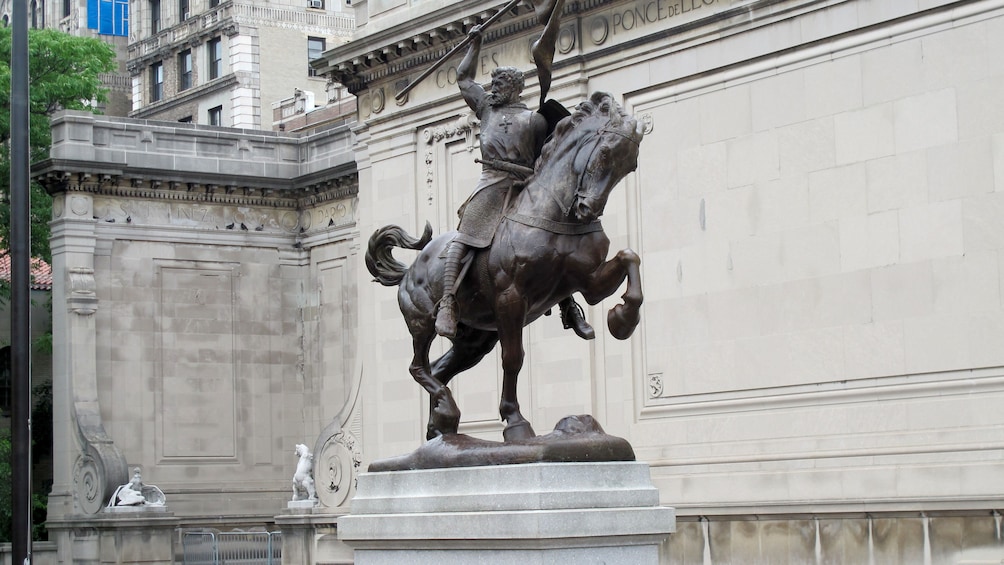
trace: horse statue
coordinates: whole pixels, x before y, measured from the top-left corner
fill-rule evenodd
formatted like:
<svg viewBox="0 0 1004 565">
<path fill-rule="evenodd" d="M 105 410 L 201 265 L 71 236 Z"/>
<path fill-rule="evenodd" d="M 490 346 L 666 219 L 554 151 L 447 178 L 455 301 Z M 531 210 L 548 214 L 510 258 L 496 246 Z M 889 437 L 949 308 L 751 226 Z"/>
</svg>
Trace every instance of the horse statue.
<svg viewBox="0 0 1004 565">
<path fill-rule="evenodd" d="M 295 448 L 295 453 L 299 460 L 292 481 L 293 497 L 291 501 L 316 500 L 316 494 L 313 473 L 313 455 L 305 444 L 297 444 Z"/>
<path fill-rule="evenodd" d="M 507 443 L 536 437 L 531 425 L 521 413 L 516 395 L 518 375 L 523 363 L 522 329 L 570 294 L 578 291 L 592 306 L 616 292 L 626 277 L 628 285 L 620 303 L 608 312 L 607 325 L 614 338 L 627 340 L 640 320 L 639 309 L 643 299 L 638 255 L 628 248 L 606 261 L 610 242 L 599 221 L 612 188 L 636 167 L 643 127 L 635 118 L 625 113 L 609 94 L 597 92 L 557 125 L 523 190 L 512 196 L 489 248 L 477 251 L 457 292 L 459 325 L 450 350 L 432 363 L 428 354 L 435 336 L 435 308 L 443 293 L 441 254 L 453 237 L 453 231 L 432 239 L 432 227 L 427 223 L 422 238 L 413 238 L 398 226 L 387 226 L 376 231 L 369 240 L 366 262 L 369 272 L 384 286 L 399 285 L 398 302 L 412 337 L 414 355 L 408 371 L 432 398 L 426 439 L 457 433 L 461 414 L 447 385 L 459 373 L 474 366 L 500 342 L 502 350 L 503 384 L 499 413 L 507 425 L 502 435 Z M 393 246 L 420 251 L 410 268 L 397 261 L 391 253 Z"/>
</svg>

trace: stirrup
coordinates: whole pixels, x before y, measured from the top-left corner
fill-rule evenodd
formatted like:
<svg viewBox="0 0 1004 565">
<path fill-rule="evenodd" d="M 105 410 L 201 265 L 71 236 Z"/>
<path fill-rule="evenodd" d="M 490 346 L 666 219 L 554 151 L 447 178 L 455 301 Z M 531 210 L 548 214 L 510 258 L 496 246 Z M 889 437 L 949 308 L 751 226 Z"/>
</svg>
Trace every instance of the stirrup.
<svg viewBox="0 0 1004 565">
<path fill-rule="evenodd" d="M 590 340 L 595 338 L 595 330 L 586 322 L 583 309 L 578 303 L 573 300 L 569 300 L 567 307 L 562 308 L 561 317 L 564 329 L 572 329 L 576 335 L 585 340 Z"/>
</svg>

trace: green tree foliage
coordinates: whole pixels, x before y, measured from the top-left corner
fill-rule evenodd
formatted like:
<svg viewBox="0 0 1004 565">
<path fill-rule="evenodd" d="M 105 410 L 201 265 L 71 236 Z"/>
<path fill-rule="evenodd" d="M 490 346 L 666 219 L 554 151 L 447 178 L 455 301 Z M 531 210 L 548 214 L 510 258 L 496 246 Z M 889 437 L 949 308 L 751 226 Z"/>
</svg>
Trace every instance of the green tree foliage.
<svg viewBox="0 0 1004 565">
<path fill-rule="evenodd" d="M 12 542 L 13 503 L 12 482 L 12 448 L 10 427 L 0 428 L 0 542 Z M 34 464 L 38 464 L 40 460 L 51 458 L 52 434 L 52 393 L 51 382 L 46 382 L 35 387 L 33 391 L 33 420 L 38 420 L 43 423 L 40 430 L 33 427 L 32 434 Z M 32 538 L 36 541 L 46 540 L 47 536 L 45 525 L 47 514 L 47 494 L 51 488 L 51 481 L 45 481 L 43 485 L 35 482 L 31 499 L 32 509 Z M 39 451 L 45 449 L 45 454 Z"/>
<path fill-rule="evenodd" d="M 51 144 L 49 119 L 54 112 L 61 109 L 93 110 L 97 104 L 106 100 L 106 89 L 102 86 L 101 75 L 115 70 L 115 53 L 111 47 L 97 39 L 76 37 L 51 29 L 29 30 L 29 130 L 30 158 L 32 162 L 46 158 Z M 5 254 L 9 248 L 10 214 L 9 202 L 10 190 L 10 93 L 12 32 L 10 27 L 0 27 L 0 251 Z M 39 185 L 32 183 L 30 191 L 31 256 L 50 260 L 48 223 L 51 215 L 51 199 Z M 9 280 L 0 283 L 0 300 L 9 295 Z"/>
</svg>

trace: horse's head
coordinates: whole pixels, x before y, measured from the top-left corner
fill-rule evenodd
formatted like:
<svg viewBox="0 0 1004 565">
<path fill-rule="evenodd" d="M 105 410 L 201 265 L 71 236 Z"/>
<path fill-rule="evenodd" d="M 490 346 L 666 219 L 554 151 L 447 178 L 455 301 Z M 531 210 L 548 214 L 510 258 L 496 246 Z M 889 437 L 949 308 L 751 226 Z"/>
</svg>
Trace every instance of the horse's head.
<svg viewBox="0 0 1004 565">
<path fill-rule="evenodd" d="M 626 114 L 609 93 L 595 92 L 589 100 L 581 103 L 572 115 L 559 123 L 554 135 L 554 144 L 544 150 L 552 156 L 560 152 L 571 158 L 571 171 L 577 179 L 574 194 L 566 195 L 562 207 L 572 221 L 587 223 L 596 219 L 602 214 L 611 191 L 621 179 L 636 168 L 640 142 L 643 136 L 643 127 L 634 117 Z"/>
</svg>

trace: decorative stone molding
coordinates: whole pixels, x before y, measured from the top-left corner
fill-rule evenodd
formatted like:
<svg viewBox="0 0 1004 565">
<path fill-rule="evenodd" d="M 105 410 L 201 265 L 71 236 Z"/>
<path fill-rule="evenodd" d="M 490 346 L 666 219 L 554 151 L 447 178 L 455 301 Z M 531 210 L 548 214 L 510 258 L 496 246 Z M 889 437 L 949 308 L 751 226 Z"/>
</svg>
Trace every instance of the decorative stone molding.
<svg viewBox="0 0 1004 565">
<path fill-rule="evenodd" d="M 92 424 L 94 420 L 100 421 L 100 417 L 95 415 L 93 410 L 86 408 L 82 402 L 75 402 L 76 419 L 80 439 L 84 444 L 84 452 L 80 454 L 74 464 L 73 477 L 73 495 L 76 506 L 85 514 L 98 514 L 119 486 L 128 480 L 128 468 L 124 456 L 107 435 L 100 423 Z"/>
<path fill-rule="evenodd" d="M 336 508 L 342 506 L 347 502 L 351 492 L 354 488 L 360 469 L 362 459 L 358 441 L 354 434 L 342 428 L 333 422 L 322 434 L 315 451 L 314 472 L 316 493 L 322 505 L 329 508 Z"/>
<path fill-rule="evenodd" d="M 475 132 L 480 122 L 473 112 L 467 112 L 452 122 L 443 125 L 427 127 L 422 132 L 422 137 L 426 144 L 430 146 L 456 136 L 462 135 L 465 139 L 468 152 L 472 152 L 475 148 Z M 429 205 L 433 204 L 435 192 L 435 158 L 436 152 L 434 148 L 428 148 L 425 153 L 427 201 Z"/>
<path fill-rule="evenodd" d="M 96 313 L 98 301 L 96 293 L 96 286 L 93 269 L 82 267 L 72 267 L 67 270 L 67 286 L 69 293 L 67 300 L 71 311 L 79 315 L 88 316 Z"/>
<path fill-rule="evenodd" d="M 648 375 L 648 381 L 649 397 L 653 399 L 662 397 L 664 390 L 663 373 L 655 373 Z"/>
<path fill-rule="evenodd" d="M 651 113 L 645 113 L 640 116 L 640 119 L 643 125 L 643 132 L 646 136 L 654 131 L 654 118 Z"/>
<path fill-rule="evenodd" d="M 475 131 L 480 124 L 480 122 L 473 112 L 467 112 L 452 122 L 443 125 L 425 128 L 422 134 L 426 144 L 430 145 L 458 135 L 463 135 L 467 143 L 467 150 L 472 153 L 475 147 L 474 143 Z"/>
</svg>

